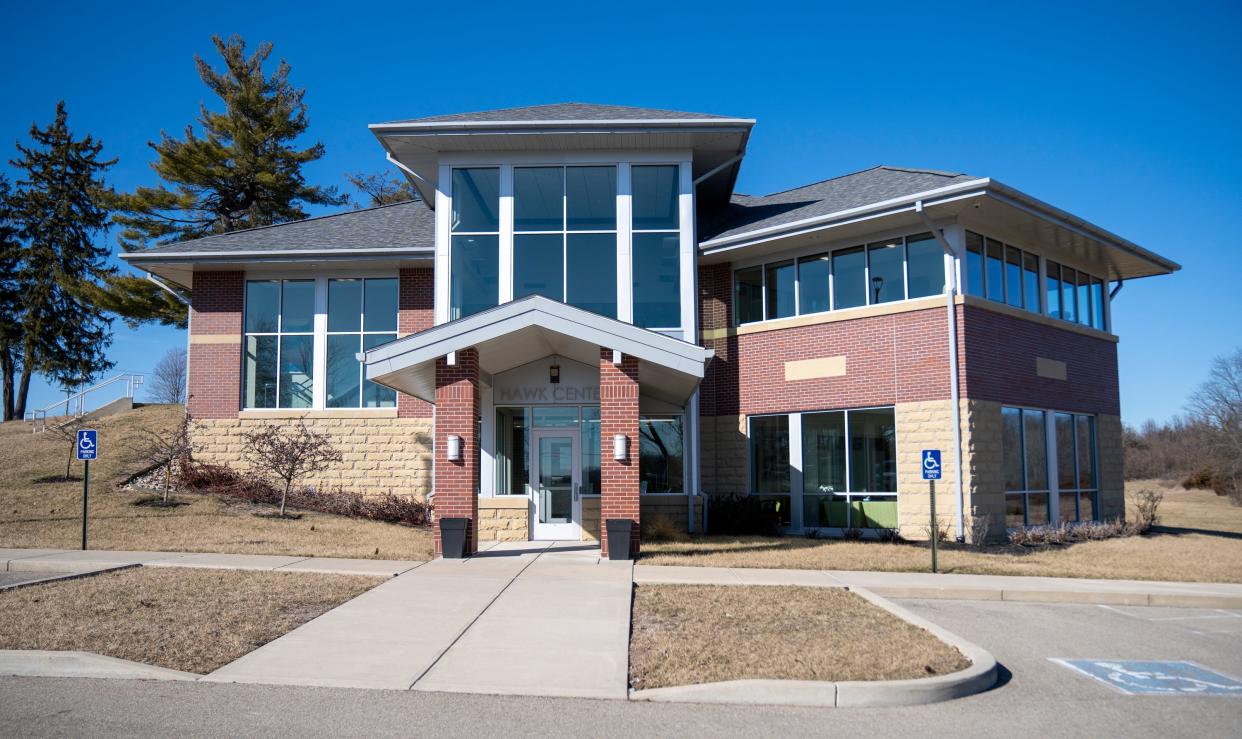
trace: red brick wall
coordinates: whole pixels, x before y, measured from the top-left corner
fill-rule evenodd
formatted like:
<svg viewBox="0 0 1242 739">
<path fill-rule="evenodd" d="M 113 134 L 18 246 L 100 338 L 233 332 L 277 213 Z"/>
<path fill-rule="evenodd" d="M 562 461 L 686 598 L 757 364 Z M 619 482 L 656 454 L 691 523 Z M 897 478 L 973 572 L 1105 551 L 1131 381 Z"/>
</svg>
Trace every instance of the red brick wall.
<svg viewBox="0 0 1242 739">
<path fill-rule="evenodd" d="M 476 420 L 480 410 L 478 352 L 471 348 L 456 352 L 456 363 L 449 366 L 443 356 L 436 361 L 436 391 L 434 445 L 434 517 L 435 553 L 442 553 L 440 522 L 442 518 L 467 518 L 470 522 L 467 529 L 467 555 L 477 551 L 478 490 L 479 486 L 479 450 L 476 435 Z M 451 434 L 462 437 L 461 459 L 453 462 L 447 458 L 447 439 Z"/>
<path fill-rule="evenodd" d="M 401 269 L 399 273 L 399 302 L 398 331 L 402 334 L 416 333 L 432 327 L 434 322 L 434 285 L 433 270 L 429 268 L 418 268 L 414 269 Z M 429 418 L 433 416 L 433 406 L 423 400 L 398 392 L 397 397 L 398 416 L 405 418 Z"/>
<path fill-rule="evenodd" d="M 1118 365 L 1115 342 L 973 306 L 965 306 L 961 334 L 965 350 L 965 361 L 963 367 L 964 396 L 975 399 L 1090 413 L 1120 415 Z M 1036 376 L 1036 357 L 1066 362 L 1068 378 L 1063 381 Z"/>
<path fill-rule="evenodd" d="M 600 432 L 601 454 L 601 511 L 602 555 L 608 555 L 606 528 L 608 519 L 628 519 L 634 522 L 632 536 L 632 551 L 637 553 L 639 545 L 640 505 L 638 427 L 639 409 L 638 359 L 624 354 L 620 365 L 612 364 L 613 353 L 611 349 L 600 348 Z M 628 440 L 626 460 L 614 460 L 613 439 L 615 434 L 624 434 Z"/>
<path fill-rule="evenodd" d="M 242 314 L 244 299 L 244 272 L 196 272 L 193 277 L 190 328 L 188 397 L 187 406 L 189 413 L 195 418 L 237 418 L 240 401 Z M 234 336 L 237 340 L 224 343 L 195 343 L 194 336 Z"/>
</svg>

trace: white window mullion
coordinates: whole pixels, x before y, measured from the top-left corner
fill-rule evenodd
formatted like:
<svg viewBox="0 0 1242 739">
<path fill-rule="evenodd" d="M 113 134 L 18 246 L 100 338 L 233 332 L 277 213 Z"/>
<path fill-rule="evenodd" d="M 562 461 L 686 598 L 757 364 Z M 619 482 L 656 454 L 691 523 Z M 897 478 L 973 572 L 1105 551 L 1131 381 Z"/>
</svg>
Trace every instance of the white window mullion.
<svg viewBox="0 0 1242 739">
<path fill-rule="evenodd" d="M 1055 413 L 1048 411 L 1042 411 L 1045 425 L 1046 454 L 1048 465 L 1048 524 L 1053 524 L 1059 520 L 1059 471 L 1058 467 Z"/>
<path fill-rule="evenodd" d="M 499 199 L 499 248 L 498 263 L 499 303 L 503 304 L 513 300 L 514 257 L 514 167 L 511 163 L 500 166 Z"/>
<path fill-rule="evenodd" d="M 790 462 L 790 502 L 791 528 L 798 530 L 803 529 L 803 459 L 802 436 L 802 413 L 790 413 L 788 419 Z"/>
<path fill-rule="evenodd" d="M 693 180 L 692 163 L 687 160 L 681 162 L 678 167 L 679 181 L 679 244 L 680 284 L 679 288 L 680 324 L 683 339 L 692 343 L 697 341 L 696 327 L 697 323 L 697 302 L 696 287 L 697 273 L 695 219 L 695 198 Z"/>
<path fill-rule="evenodd" d="M 631 164 L 622 161 L 617 167 L 617 313 L 618 320 L 628 323 L 633 323 L 632 257 L 632 193 Z"/>
<path fill-rule="evenodd" d="M 327 278 L 320 277 L 315 279 L 313 335 L 313 350 L 312 409 L 321 410 L 326 407 L 327 329 Z"/>
</svg>

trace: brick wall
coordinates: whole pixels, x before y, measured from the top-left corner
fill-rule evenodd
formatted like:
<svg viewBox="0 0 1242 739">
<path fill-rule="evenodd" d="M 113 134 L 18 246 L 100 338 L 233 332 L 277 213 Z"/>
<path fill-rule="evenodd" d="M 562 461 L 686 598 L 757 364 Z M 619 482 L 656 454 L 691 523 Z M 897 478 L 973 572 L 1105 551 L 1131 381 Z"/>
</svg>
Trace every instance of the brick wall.
<svg viewBox="0 0 1242 739">
<path fill-rule="evenodd" d="M 444 518 L 466 518 L 469 522 L 466 533 L 466 554 L 477 552 L 478 538 L 478 520 L 479 454 L 476 431 L 476 420 L 480 409 L 478 352 L 474 347 L 456 352 L 455 364 L 449 365 L 443 356 L 436 361 L 436 408 L 434 425 L 435 549 L 437 554 L 442 552 L 440 521 Z M 447 458 L 447 439 L 451 434 L 462 438 L 460 459 L 452 462 Z"/>
<path fill-rule="evenodd" d="M 398 327 L 399 336 L 417 333 L 432 327 L 434 322 L 434 283 L 433 270 L 429 268 L 418 268 L 414 269 L 400 269 L 399 274 L 399 304 Z M 398 392 L 397 397 L 398 416 L 404 418 L 431 418 L 433 414 L 433 406 L 423 400 Z"/>
<path fill-rule="evenodd" d="M 607 521 L 613 519 L 631 519 L 634 523 L 632 537 L 632 551 L 637 553 L 639 544 L 640 506 L 639 495 L 639 439 L 638 430 L 639 408 L 638 361 L 634 356 L 623 355 L 621 364 L 613 364 L 613 350 L 601 348 L 600 355 L 601 520 L 601 530 L 605 533 L 602 553 L 607 556 L 608 546 L 606 531 Z M 628 440 L 626 460 L 614 460 L 613 443 L 614 434 L 624 434 Z"/>
<path fill-rule="evenodd" d="M 190 317 L 189 370 L 187 408 L 192 417 L 204 419 L 237 417 L 240 401 L 242 314 L 244 298 L 244 272 L 196 272 L 193 278 Z"/>
</svg>

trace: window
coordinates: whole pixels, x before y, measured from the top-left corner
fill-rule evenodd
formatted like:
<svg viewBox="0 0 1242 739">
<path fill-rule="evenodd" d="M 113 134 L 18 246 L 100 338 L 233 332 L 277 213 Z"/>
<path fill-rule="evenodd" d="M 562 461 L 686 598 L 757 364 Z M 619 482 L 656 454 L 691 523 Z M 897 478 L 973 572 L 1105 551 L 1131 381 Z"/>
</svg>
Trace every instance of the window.
<svg viewBox="0 0 1242 739">
<path fill-rule="evenodd" d="M 1006 525 L 1011 528 L 1047 524 L 1051 522 L 1070 523 L 1096 519 L 1098 487 L 1095 452 L 1095 417 L 1086 415 L 1006 407 L 1002 409 L 1002 441 L 1004 480 L 1006 495 Z M 1052 434 L 1053 459 L 1049 459 L 1048 433 Z"/>
<path fill-rule="evenodd" d="M 640 465 L 640 489 L 642 493 L 684 493 L 684 454 L 682 417 L 678 415 L 665 416 L 641 416 L 639 424 Z"/>
<path fill-rule="evenodd" d="M 751 417 L 749 421 L 749 439 L 751 470 L 751 492 L 758 494 L 786 494 L 790 493 L 789 418 L 784 415 Z"/>
<path fill-rule="evenodd" d="M 1021 251 L 1012 247 L 1006 247 L 1005 281 L 1006 285 L 1006 304 L 1016 307 L 1023 307 L 1023 288 L 1024 284 L 1023 271 L 1023 259 Z"/>
<path fill-rule="evenodd" d="M 243 368 L 243 408 L 313 408 L 314 308 L 315 281 L 311 280 L 254 280 L 246 282 L 245 329 Z"/>
<path fill-rule="evenodd" d="M 396 407 L 396 391 L 363 379 L 363 364 L 357 360 L 357 353 L 397 339 L 398 293 L 397 280 L 393 278 L 367 279 L 328 279 L 328 292 L 326 408 Z"/>
<path fill-rule="evenodd" d="M 735 321 L 740 324 L 942 294 L 944 289 L 944 255 L 938 241 L 929 233 L 886 241 L 737 270 L 734 275 L 734 301 Z"/>
<path fill-rule="evenodd" d="M 1104 280 L 1049 260 L 1045 263 L 1043 292 L 1041 296 L 1039 256 L 968 231 L 966 235 L 965 291 L 969 294 L 983 297 L 1027 310 L 1106 331 Z"/>
<path fill-rule="evenodd" d="M 986 239 L 985 293 L 988 299 L 998 302 L 1005 302 L 1004 275 L 1004 245 L 1000 242 L 990 239 Z"/>
<path fill-rule="evenodd" d="M 985 272 L 984 261 L 984 244 L 982 236 L 968 231 L 966 235 L 966 293 L 981 297 L 985 297 L 985 289 L 984 276 Z"/>
<path fill-rule="evenodd" d="M 1046 274 L 1046 287 L 1047 315 L 1058 319 L 1062 317 L 1061 304 L 1062 289 L 1060 279 L 1060 265 L 1048 260 Z"/>
<path fill-rule="evenodd" d="M 529 481 L 529 452 L 531 421 L 529 408 L 515 407 L 502 407 L 496 409 L 496 445 L 497 495 L 526 495 Z"/>
<path fill-rule="evenodd" d="M 1024 302 L 1023 307 L 1033 312 L 1040 312 L 1039 263 L 1039 259 L 1035 254 L 1025 253 L 1023 257 L 1023 268 Z"/>
<path fill-rule="evenodd" d="M 611 166 L 578 167 L 520 167 L 514 169 L 514 232 L 513 299 L 537 294 L 611 317 L 616 317 L 616 168 Z"/>
<path fill-rule="evenodd" d="M 450 320 L 467 316 L 497 305 L 499 301 L 499 168 L 465 168 L 452 170 L 452 210 L 450 222 Z"/>
<path fill-rule="evenodd" d="M 681 326 L 680 293 L 680 239 L 679 168 L 675 165 L 631 167 L 632 199 L 632 268 L 633 324 L 645 328 L 676 328 Z"/>
</svg>

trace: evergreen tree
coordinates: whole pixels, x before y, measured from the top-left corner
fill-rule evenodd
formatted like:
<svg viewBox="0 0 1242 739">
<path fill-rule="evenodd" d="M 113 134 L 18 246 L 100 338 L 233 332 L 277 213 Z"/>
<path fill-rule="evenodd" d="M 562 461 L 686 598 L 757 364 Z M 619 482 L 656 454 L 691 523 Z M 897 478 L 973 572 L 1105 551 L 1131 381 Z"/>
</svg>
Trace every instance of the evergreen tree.
<svg viewBox="0 0 1242 739">
<path fill-rule="evenodd" d="M 220 113 L 201 105 L 197 120 L 203 135 L 196 134 L 193 125 L 187 126 L 183 140 L 162 133 L 160 143 L 149 143 L 159 157 L 151 166 L 163 181 L 158 187 L 141 187 L 117 198 L 115 222 L 123 228 L 118 240 L 128 251 L 144 248 L 153 242 L 162 244 L 307 218 L 303 205 L 340 205 L 348 201 L 333 189 L 307 185 L 301 171 L 303 165 L 321 159 L 325 150 L 321 142 L 299 150 L 293 144 L 309 127 L 303 89 L 295 89 L 289 82 L 290 65 L 282 59 L 269 77 L 262 68 L 274 48 L 268 41 L 247 57 L 244 39 L 236 35 L 226 40 L 214 35 L 212 39 L 226 66 L 219 72 L 200 57 L 195 57 L 200 78 L 224 105 Z"/>
<path fill-rule="evenodd" d="M 30 378 L 36 371 L 67 386 L 87 382 L 114 365 L 106 359 L 106 351 L 111 342 L 111 319 L 87 297 L 94 284 L 114 274 L 107 262 L 109 250 L 92 243 L 107 228 L 106 187 L 101 176 L 116 160 L 101 160 L 102 144 L 89 136 L 76 140 L 68 126 L 64 101 L 58 102 L 54 121 L 45 128 L 31 125 L 31 146 L 17 145 L 20 157 L 9 162 L 22 173 L 10 198 L 11 215 L 23 246 L 19 250 L 12 279 L 21 297 L 17 316 L 20 332 L 16 346 L 19 380 L 13 396 L 12 418 L 24 416 Z"/>
<path fill-rule="evenodd" d="M 21 292 L 17 278 L 22 248 L 12 214 L 13 195 L 9 180 L 0 174 L 0 383 L 3 387 L 0 409 L 4 421 L 12 420 L 14 412 L 14 381 L 21 340 L 21 326 L 19 319 Z"/>
<path fill-rule="evenodd" d="M 345 175 L 347 181 L 369 199 L 369 206 L 373 207 L 421 199 L 419 194 L 408 180 L 401 178 L 389 171 L 373 173 L 365 173 L 361 172 L 349 173 Z"/>
</svg>

